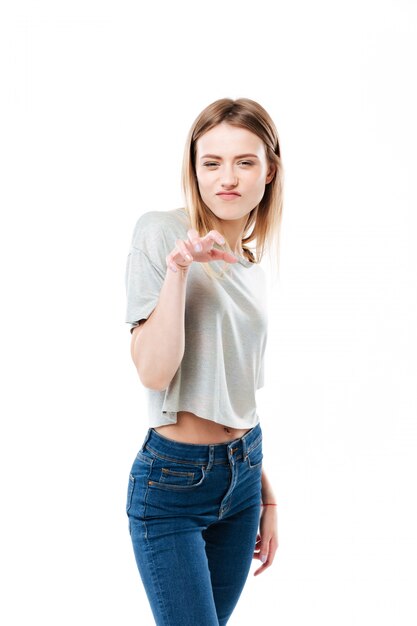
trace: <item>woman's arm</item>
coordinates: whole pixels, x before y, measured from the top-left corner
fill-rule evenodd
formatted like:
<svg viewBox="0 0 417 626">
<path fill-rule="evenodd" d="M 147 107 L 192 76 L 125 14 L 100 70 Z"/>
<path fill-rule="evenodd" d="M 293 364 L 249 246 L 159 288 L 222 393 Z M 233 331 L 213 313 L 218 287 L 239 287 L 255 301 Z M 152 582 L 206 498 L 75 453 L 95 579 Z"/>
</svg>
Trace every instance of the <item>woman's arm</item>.
<svg viewBox="0 0 417 626">
<path fill-rule="evenodd" d="M 179 268 L 177 272 L 167 270 L 157 305 L 146 321 L 135 328 L 132 333 L 131 348 L 131 355 L 141 381 L 144 386 L 151 389 L 160 390 L 166 389 L 176 372 L 183 357 L 185 346 L 185 331 L 184 327 L 185 315 L 185 300 L 188 269 Z"/>
<path fill-rule="evenodd" d="M 274 560 L 278 545 L 277 506 L 263 506 L 259 526 L 259 532 L 257 536 L 253 558 L 261 560 L 262 564 L 254 573 L 255 576 L 260 574 L 271 565 Z M 272 503 L 277 504 L 271 485 L 263 469 L 262 470 L 262 503 Z"/>
<path fill-rule="evenodd" d="M 276 498 L 273 492 L 271 484 L 267 477 L 264 469 L 262 467 L 262 503 L 276 503 Z"/>
<path fill-rule="evenodd" d="M 231 263 L 237 263 L 237 259 L 233 254 L 213 248 L 215 241 L 222 246 L 225 242 L 223 237 L 217 230 L 212 230 L 203 237 L 199 237 L 198 232 L 192 228 L 187 231 L 188 240 L 175 239 L 175 248 L 166 256 L 167 269 L 156 306 L 146 321 L 135 328 L 132 333 L 131 348 L 131 355 L 141 381 L 145 387 L 160 391 L 166 389 L 177 371 L 182 360 L 185 348 L 185 309 L 187 278 L 190 265 L 193 261 L 204 262 L 221 260 Z"/>
</svg>

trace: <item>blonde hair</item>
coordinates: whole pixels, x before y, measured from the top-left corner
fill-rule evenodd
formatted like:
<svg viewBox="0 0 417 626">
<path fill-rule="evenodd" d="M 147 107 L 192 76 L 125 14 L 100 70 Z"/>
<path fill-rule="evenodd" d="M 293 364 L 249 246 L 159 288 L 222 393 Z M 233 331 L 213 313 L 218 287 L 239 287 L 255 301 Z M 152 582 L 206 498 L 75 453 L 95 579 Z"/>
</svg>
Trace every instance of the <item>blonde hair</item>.
<svg viewBox="0 0 417 626">
<path fill-rule="evenodd" d="M 279 243 L 283 204 L 283 169 L 278 134 L 273 121 L 264 108 L 256 102 L 246 98 L 233 99 L 225 98 L 211 103 L 200 113 L 193 123 L 186 140 L 182 168 L 182 188 L 185 204 L 192 228 L 197 230 L 202 237 L 216 227 L 212 214 L 202 199 L 199 191 L 195 167 L 196 149 L 196 142 L 205 133 L 222 122 L 249 130 L 258 136 L 264 142 L 268 164 L 274 164 L 276 169 L 274 177 L 265 187 L 265 193 L 259 204 L 250 211 L 241 241 L 245 257 L 255 263 L 260 263 L 266 247 L 270 250 L 270 245 L 274 240 L 278 272 L 279 270 Z M 215 273 L 209 262 L 202 264 L 208 275 L 222 277 Z M 256 240 L 255 253 L 248 247 L 249 242 Z M 226 240 L 225 249 L 232 252 Z"/>
</svg>

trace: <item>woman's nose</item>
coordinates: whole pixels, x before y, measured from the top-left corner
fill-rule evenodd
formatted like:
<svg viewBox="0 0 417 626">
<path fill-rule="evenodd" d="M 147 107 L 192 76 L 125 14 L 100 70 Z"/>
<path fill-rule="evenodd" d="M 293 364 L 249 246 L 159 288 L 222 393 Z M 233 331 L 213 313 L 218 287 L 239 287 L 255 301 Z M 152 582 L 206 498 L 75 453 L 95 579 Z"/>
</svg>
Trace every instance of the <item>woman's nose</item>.
<svg viewBox="0 0 417 626">
<path fill-rule="evenodd" d="M 238 182 L 236 173 L 235 172 L 232 166 L 224 166 L 222 170 L 221 177 L 221 184 L 224 186 L 236 186 Z"/>
</svg>

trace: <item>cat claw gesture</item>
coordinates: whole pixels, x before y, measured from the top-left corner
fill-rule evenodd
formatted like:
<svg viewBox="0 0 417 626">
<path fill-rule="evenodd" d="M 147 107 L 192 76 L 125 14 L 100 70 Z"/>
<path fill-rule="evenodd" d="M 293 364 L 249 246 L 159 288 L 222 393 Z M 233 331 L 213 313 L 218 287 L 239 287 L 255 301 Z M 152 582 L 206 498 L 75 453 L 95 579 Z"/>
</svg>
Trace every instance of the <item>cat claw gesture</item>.
<svg viewBox="0 0 417 626">
<path fill-rule="evenodd" d="M 223 236 L 216 230 L 211 230 L 204 237 L 200 237 L 197 231 L 193 229 L 187 230 L 188 240 L 176 239 L 175 248 L 167 255 L 166 260 L 167 265 L 172 271 L 177 272 L 179 268 L 186 271 L 193 261 L 202 262 L 206 262 L 222 260 L 228 263 L 234 263 L 238 261 L 236 256 L 226 251 L 220 250 L 213 248 L 214 242 L 222 246 L 225 242 Z"/>
</svg>

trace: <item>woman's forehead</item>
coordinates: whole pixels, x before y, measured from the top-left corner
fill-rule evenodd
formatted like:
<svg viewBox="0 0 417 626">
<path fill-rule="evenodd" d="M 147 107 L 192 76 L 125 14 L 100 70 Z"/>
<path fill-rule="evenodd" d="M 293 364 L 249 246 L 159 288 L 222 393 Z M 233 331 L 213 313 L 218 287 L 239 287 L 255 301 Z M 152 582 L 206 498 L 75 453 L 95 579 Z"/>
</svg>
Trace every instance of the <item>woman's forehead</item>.
<svg viewBox="0 0 417 626">
<path fill-rule="evenodd" d="M 238 127 L 222 122 L 202 135 L 196 142 L 197 156 L 201 158 L 209 156 L 214 157 L 219 157 L 242 156 L 251 153 L 261 159 L 265 154 L 265 148 L 262 140 L 254 133 L 243 127 Z"/>
</svg>

